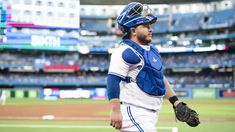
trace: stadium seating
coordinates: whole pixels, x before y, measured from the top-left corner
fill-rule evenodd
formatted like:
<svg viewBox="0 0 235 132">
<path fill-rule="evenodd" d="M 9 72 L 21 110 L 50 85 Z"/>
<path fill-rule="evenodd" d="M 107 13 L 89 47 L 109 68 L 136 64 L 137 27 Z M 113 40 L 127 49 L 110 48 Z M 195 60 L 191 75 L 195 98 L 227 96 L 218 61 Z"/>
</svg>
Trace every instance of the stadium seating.
<svg viewBox="0 0 235 132">
<path fill-rule="evenodd" d="M 175 32 L 190 31 L 194 31 L 199 30 L 200 25 L 201 21 L 203 18 L 203 13 L 192 13 L 188 14 L 174 14 L 172 20 L 173 21 L 175 22 L 173 24 L 172 22 L 171 29 L 170 27 L 169 32 Z"/>
<path fill-rule="evenodd" d="M 108 27 L 107 20 L 81 20 L 81 30 L 86 30 L 96 32 L 111 32 L 111 29 Z"/>
<path fill-rule="evenodd" d="M 35 71 L 27 73 L 25 73 L 23 69 L 16 72 L 0 73 L 0 85 L 41 85 L 39 86 L 48 85 L 62 85 L 60 86 L 69 85 L 79 86 L 82 85 L 100 85 L 105 86 L 106 82 L 107 72 L 109 65 L 109 55 L 91 55 L 79 55 L 75 53 L 44 52 L 40 51 L 31 52 L 23 51 L 16 54 L 12 51 L 3 51 L 0 55 L 0 67 L 12 71 L 16 71 L 16 69 L 26 66 L 31 66 L 39 70 Z M 174 69 L 201 68 L 201 69 L 213 67 L 220 67 L 235 66 L 235 54 L 233 53 L 213 52 L 194 53 L 171 55 L 173 54 L 162 54 L 162 58 L 164 65 L 164 69 Z M 207 74 L 203 73 L 198 74 L 194 73 L 186 74 L 180 74 L 168 73 L 166 74 L 170 81 L 174 85 L 179 85 L 184 88 L 188 84 L 198 86 L 198 85 L 207 87 L 211 84 L 220 84 L 224 87 L 228 87 L 233 86 L 233 79 L 232 74 L 220 74 L 213 72 L 207 72 Z M 44 73 L 38 72 L 41 69 L 43 71 L 45 66 L 50 65 L 57 65 L 55 64 L 66 65 L 76 64 L 81 67 L 75 71 L 68 73 L 62 69 L 59 73 L 58 72 L 48 72 L 44 71 Z M 76 73 L 82 71 L 83 74 L 78 74 Z"/>
<path fill-rule="evenodd" d="M 43 68 L 44 65 L 54 65 L 58 64 L 65 65 L 71 65 L 75 64 L 80 66 L 82 68 L 79 70 L 85 70 L 85 71 L 89 70 L 93 67 L 97 67 L 99 71 L 100 70 L 107 70 L 109 65 L 109 56 L 107 55 L 79 55 L 75 53 L 55 53 L 35 52 L 32 54 L 28 52 L 24 52 L 15 54 L 12 52 L 4 52 L 0 54 L 0 66 L 4 67 L 14 67 L 27 66 L 31 66 L 39 68 Z M 162 59 L 164 64 L 166 68 L 183 67 L 208 67 L 211 65 L 217 65 L 221 67 L 226 66 L 234 66 L 235 64 L 235 54 L 233 53 L 225 53 L 211 52 L 209 53 L 194 53 L 173 55 L 171 54 L 162 54 Z"/>
<path fill-rule="evenodd" d="M 117 26 L 113 23 L 114 17 L 105 16 L 85 15 L 81 14 L 80 24 L 80 37 L 77 30 L 72 32 L 69 30 L 63 31 L 55 29 L 43 30 L 44 35 L 55 35 L 60 37 L 61 43 L 57 46 L 74 46 L 72 51 L 66 52 L 56 51 L 41 51 L 21 50 L 18 46 L 24 43 L 31 46 L 31 35 L 34 33 L 39 33 L 43 32 L 39 29 L 26 29 L 18 27 L 9 27 L 12 32 L 1 38 L 1 44 L 18 44 L 11 47 L 14 50 L 0 49 L 0 85 L 4 86 L 9 85 L 31 86 L 36 85 L 42 87 L 49 85 L 66 86 L 80 86 L 101 85 L 105 87 L 110 58 L 110 54 L 109 50 L 118 46 L 122 36 L 114 33 Z M 235 9 L 228 9 L 220 11 L 204 13 L 195 13 L 158 15 L 158 22 L 152 25 L 154 37 L 152 44 L 164 48 L 179 48 L 183 46 L 183 48 L 191 48 L 207 46 L 209 49 L 212 44 L 217 48 L 212 52 L 196 52 L 192 51 L 183 53 L 161 52 L 164 69 L 169 80 L 176 88 L 201 87 L 210 87 L 211 84 L 219 85 L 222 88 L 227 88 L 234 87 L 234 79 L 231 69 L 226 72 L 218 72 L 219 70 L 226 71 L 227 69 L 235 66 L 235 55 L 233 51 L 230 52 L 229 45 L 227 49 L 225 45 L 234 44 L 235 32 L 234 34 L 235 16 Z M 84 47 L 89 51 L 83 53 L 77 52 L 80 47 Z M 95 32 L 95 34 L 85 35 L 81 33 L 85 31 Z M 42 48 L 55 48 L 43 44 Z M 181 44 L 187 40 L 186 46 Z M 52 69 L 58 65 L 60 69 Z M 225 47 L 224 49 L 218 49 L 219 46 Z M 196 40 L 201 41 L 199 45 Z M 4 41 L 9 41 L 9 43 L 4 43 Z M 175 37 L 179 40 L 174 41 Z M 93 51 L 97 51 L 95 55 Z M 105 33 L 101 35 L 98 33 Z"/>
<path fill-rule="evenodd" d="M 212 12 L 208 13 L 208 21 L 204 22 L 202 26 L 203 29 L 211 29 L 220 28 L 229 27 L 233 25 L 234 25 L 235 21 L 234 22 L 235 14 L 235 9 L 230 9 L 226 10 L 214 12 Z"/>
<path fill-rule="evenodd" d="M 63 73 L 45 74 L 28 73 L 23 74 L 19 73 L 11 73 L 9 74 L 0 74 L 0 84 L 3 85 L 3 84 L 7 85 L 9 84 L 19 86 L 17 85 L 24 86 L 45 86 L 52 85 L 67 86 L 65 85 L 74 86 L 83 86 L 96 85 L 100 85 L 105 86 L 107 77 L 105 74 L 96 73 L 90 74 L 80 75 Z M 194 85 L 194 87 L 199 85 L 202 86 L 207 87 L 212 84 L 219 84 L 223 86 L 224 87 L 232 87 L 233 85 L 233 79 L 232 75 L 227 74 L 223 75 L 213 75 L 216 74 L 212 72 L 207 74 L 198 74 L 192 73 L 185 75 L 187 74 L 167 74 L 166 76 L 169 80 L 172 85 L 181 85 L 181 88 L 185 88 L 186 84 Z"/>
<path fill-rule="evenodd" d="M 170 23 L 169 18 L 169 16 L 167 15 L 161 15 L 163 16 L 159 16 L 157 22 L 152 25 L 153 33 L 164 33 L 168 32 L 168 28 Z"/>
<path fill-rule="evenodd" d="M 159 33 L 169 33 L 191 31 L 195 31 L 201 29 L 199 28 L 208 29 L 219 28 L 230 27 L 235 23 L 234 19 L 235 9 L 229 9 L 220 11 L 212 12 L 207 13 L 209 14 L 201 13 L 197 13 L 177 14 L 172 14 L 172 16 L 166 15 L 158 15 L 158 22 L 154 24 L 152 28 L 153 28 L 154 33 L 158 34 Z M 81 30 L 85 30 L 97 32 L 105 32 L 110 33 L 112 32 L 111 27 L 112 26 L 108 24 L 108 16 L 88 16 L 82 15 L 81 18 Z M 207 19 L 204 18 L 209 18 Z"/>
</svg>

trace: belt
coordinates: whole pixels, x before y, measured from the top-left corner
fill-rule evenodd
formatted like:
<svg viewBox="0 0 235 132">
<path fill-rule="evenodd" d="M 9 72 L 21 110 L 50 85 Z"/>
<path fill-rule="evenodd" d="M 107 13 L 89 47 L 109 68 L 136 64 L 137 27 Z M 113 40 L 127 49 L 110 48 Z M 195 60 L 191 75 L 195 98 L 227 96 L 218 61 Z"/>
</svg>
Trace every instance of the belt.
<svg viewBox="0 0 235 132">
<path fill-rule="evenodd" d="M 136 80 L 128 76 L 126 77 L 125 77 L 124 81 L 128 83 L 135 82 L 136 84 Z"/>
<path fill-rule="evenodd" d="M 133 106 L 137 107 L 148 110 L 153 112 L 157 112 L 157 110 L 150 109 L 139 106 L 128 103 L 127 103 L 120 101 L 120 104 L 123 105 L 124 105 L 124 104 Z"/>
</svg>

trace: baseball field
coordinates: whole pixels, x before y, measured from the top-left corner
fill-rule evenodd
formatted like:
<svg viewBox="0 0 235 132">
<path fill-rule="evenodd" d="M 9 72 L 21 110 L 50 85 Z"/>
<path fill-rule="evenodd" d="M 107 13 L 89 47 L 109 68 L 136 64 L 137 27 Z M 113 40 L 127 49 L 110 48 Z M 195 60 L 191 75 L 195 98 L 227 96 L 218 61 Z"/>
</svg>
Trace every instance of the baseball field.
<svg viewBox="0 0 235 132">
<path fill-rule="evenodd" d="M 104 132 L 115 132 L 116 130 L 112 129 L 109 125 L 108 118 L 109 112 L 109 108 L 108 101 L 102 100 L 76 99 L 69 99 L 65 100 L 61 99 L 56 101 L 48 101 L 37 99 L 8 99 L 5 105 L 0 106 L 0 132 L 97 132 L 95 131 Z M 196 128 L 192 128 L 181 122 L 176 122 L 174 115 L 173 110 L 170 104 L 165 99 L 162 109 L 161 109 L 159 121 L 157 125 L 158 132 L 235 132 L 235 99 L 206 99 L 186 100 L 182 100 L 188 104 L 189 106 L 198 111 L 201 120 L 201 124 Z"/>
</svg>

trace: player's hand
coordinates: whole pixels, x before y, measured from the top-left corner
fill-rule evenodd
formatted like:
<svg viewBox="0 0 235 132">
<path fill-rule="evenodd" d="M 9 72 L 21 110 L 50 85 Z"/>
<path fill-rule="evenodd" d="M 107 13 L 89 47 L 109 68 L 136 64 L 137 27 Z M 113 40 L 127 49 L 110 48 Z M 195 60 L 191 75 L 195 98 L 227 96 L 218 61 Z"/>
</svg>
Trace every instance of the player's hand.
<svg viewBox="0 0 235 132">
<path fill-rule="evenodd" d="M 194 127 L 198 126 L 200 124 L 199 117 L 198 113 L 194 110 L 190 108 L 185 104 L 187 103 L 181 102 L 179 103 L 175 106 L 174 107 L 173 106 L 176 117 L 179 121 L 186 122 L 189 126 Z"/>
<path fill-rule="evenodd" d="M 110 115 L 110 124 L 113 128 L 117 129 L 121 129 L 122 125 L 122 116 L 121 111 L 112 111 Z"/>
</svg>

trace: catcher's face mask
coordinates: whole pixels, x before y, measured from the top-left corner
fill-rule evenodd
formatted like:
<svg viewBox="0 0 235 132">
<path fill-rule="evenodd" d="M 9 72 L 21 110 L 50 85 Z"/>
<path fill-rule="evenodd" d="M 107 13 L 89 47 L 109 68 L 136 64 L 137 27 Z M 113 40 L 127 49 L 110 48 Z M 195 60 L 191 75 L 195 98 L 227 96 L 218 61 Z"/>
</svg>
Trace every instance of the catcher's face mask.
<svg viewBox="0 0 235 132">
<path fill-rule="evenodd" d="M 152 11 L 148 5 L 139 3 L 140 2 L 131 2 L 125 7 L 121 13 L 117 18 L 117 20 L 119 27 L 125 35 L 126 34 L 130 32 L 130 28 L 134 28 L 138 26 L 139 25 L 147 23 L 152 23 L 156 22 L 157 18 L 153 13 L 152 15 Z"/>
<path fill-rule="evenodd" d="M 137 16 L 144 18 L 145 17 L 152 13 L 152 11 L 148 5 L 147 4 L 143 4 L 139 3 L 135 5 L 129 12 L 127 16 L 129 18 Z"/>
</svg>

